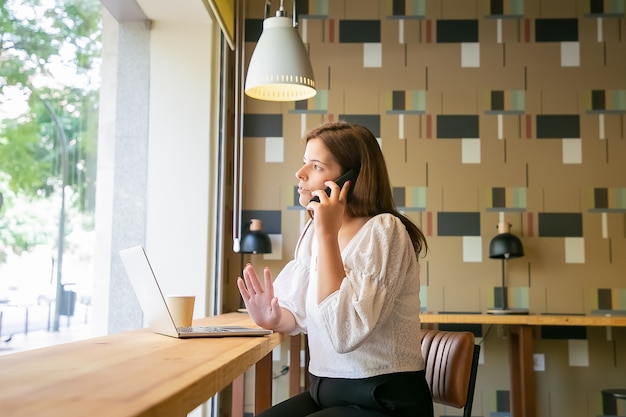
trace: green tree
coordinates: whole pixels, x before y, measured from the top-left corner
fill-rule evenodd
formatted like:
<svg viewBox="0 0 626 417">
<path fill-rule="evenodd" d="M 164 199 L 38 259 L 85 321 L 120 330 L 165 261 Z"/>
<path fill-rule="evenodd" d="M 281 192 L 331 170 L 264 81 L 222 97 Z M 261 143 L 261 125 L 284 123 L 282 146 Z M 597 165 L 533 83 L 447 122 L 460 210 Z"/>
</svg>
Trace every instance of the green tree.
<svg viewBox="0 0 626 417">
<path fill-rule="evenodd" d="M 57 197 L 61 200 L 58 219 L 56 270 L 56 305 L 53 329 L 59 331 L 59 320 L 63 307 L 63 256 L 65 248 L 67 212 L 93 212 L 93 192 L 95 181 L 95 159 L 97 135 L 98 73 L 101 52 L 101 3 L 97 0 L 0 0 L 0 34 L 1 38 L 0 63 L 0 135 L 0 178 L 0 186 L 7 185 L 3 198 L 4 202 L 0 212 L 0 261 L 8 249 L 14 252 L 25 251 L 46 238 L 43 228 L 34 221 L 29 228 L 18 227 L 25 223 L 23 214 L 11 210 L 18 201 L 27 200 L 29 209 L 37 207 L 36 203 Z M 21 98 L 23 106 L 18 112 L 16 105 Z M 38 233 L 28 233 L 34 229 Z"/>
<path fill-rule="evenodd" d="M 98 95 L 99 81 L 98 74 L 101 51 L 101 3 L 96 0 L 12 0 L 0 0 L 0 173 L 4 174 L 4 181 L 0 181 L 0 190 L 4 197 L 4 208 L 0 208 L 0 242 L 15 252 L 26 250 L 41 241 L 20 228 L 9 228 L 15 199 L 35 199 L 48 198 L 69 188 L 72 196 L 70 207 L 92 214 L 94 196 Z M 2 246 L 0 246 L 0 262 L 2 259 Z"/>
</svg>

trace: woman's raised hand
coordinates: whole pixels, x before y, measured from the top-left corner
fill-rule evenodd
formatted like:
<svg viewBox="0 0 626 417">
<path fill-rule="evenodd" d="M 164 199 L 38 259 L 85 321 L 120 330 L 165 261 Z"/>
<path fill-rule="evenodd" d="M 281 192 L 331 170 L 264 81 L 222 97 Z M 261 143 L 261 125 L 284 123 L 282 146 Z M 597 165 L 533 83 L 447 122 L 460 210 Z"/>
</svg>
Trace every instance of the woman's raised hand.
<svg viewBox="0 0 626 417">
<path fill-rule="evenodd" d="M 277 299 L 274 295 L 273 285 L 271 273 L 268 267 L 264 267 L 264 286 L 262 286 L 260 281 L 253 266 L 247 263 L 243 271 L 243 278 L 239 277 L 237 283 L 240 293 L 245 304 L 249 315 L 257 325 L 267 329 L 275 329 L 280 323 L 282 313 Z"/>
</svg>

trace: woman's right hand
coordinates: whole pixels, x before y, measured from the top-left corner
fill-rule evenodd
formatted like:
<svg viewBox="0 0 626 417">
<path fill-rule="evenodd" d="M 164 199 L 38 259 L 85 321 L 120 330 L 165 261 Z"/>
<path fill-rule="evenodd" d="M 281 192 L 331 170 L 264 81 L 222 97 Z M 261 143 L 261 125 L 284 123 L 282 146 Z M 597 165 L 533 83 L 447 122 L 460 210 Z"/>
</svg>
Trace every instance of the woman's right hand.
<svg viewBox="0 0 626 417">
<path fill-rule="evenodd" d="M 243 278 L 239 277 L 237 281 L 237 285 L 248 312 L 250 316 L 256 324 L 263 328 L 275 330 L 281 321 L 282 311 L 278 303 L 278 299 L 274 295 L 273 285 L 271 273 L 268 267 L 264 267 L 264 288 L 260 281 L 253 266 L 249 264 L 243 269 Z"/>
</svg>

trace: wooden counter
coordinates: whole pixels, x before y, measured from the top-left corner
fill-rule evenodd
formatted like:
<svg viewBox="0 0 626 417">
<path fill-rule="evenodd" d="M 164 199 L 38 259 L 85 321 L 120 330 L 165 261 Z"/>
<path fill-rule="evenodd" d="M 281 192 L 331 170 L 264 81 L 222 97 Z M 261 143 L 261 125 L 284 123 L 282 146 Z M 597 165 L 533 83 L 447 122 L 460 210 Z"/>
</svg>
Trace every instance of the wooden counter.
<svg viewBox="0 0 626 417">
<path fill-rule="evenodd" d="M 540 315 L 532 314 L 528 315 L 484 314 L 444 314 L 429 313 L 420 315 L 422 325 L 437 324 L 485 324 L 508 325 L 510 329 L 509 342 L 510 375 L 511 381 L 511 409 L 513 417 L 533 417 L 537 416 L 535 378 L 533 366 L 533 326 L 603 326 L 610 327 L 615 326 L 622 327 L 626 326 L 626 316 L 598 316 L 568 315 Z"/>
<path fill-rule="evenodd" d="M 496 324 L 525 325 L 538 326 L 542 325 L 557 326 L 617 326 L 621 327 L 626 326 L 626 316 L 609 316 L 601 315 L 595 316 L 573 315 L 538 315 L 534 314 L 526 315 L 510 314 L 512 315 L 498 314 L 446 314 L 428 313 L 419 315 L 423 324 L 433 323 L 480 324 Z"/>
<path fill-rule="evenodd" d="M 253 365 L 258 364 L 256 380 L 264 383 L 264 398 L 255 398 L 256 412 L 271 406 L 271 352 L 284 339 L 281 333 L 258 337 L 201 338 L 182 340 L 156 334 L 147 329 L 133 331 L 33 350 L 0 356 L 0 415 L 13 417 L 78 416 L 104 417 L 145 416 L 184 416 L 224 388 Z M 193 321 L 195 325 L 233 324 L 249 326 L 253 324 L 248 316 L 240 313 L 231 313 Z M 270 394 L 267 399 L 268 385 Z"/>
</svg>

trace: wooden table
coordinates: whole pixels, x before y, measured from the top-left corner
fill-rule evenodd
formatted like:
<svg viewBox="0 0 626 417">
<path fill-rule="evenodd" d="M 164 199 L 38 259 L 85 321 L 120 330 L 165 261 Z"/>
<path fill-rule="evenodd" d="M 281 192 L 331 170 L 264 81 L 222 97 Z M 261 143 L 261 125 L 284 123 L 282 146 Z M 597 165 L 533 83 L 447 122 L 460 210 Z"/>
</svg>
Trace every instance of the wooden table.
<svg viewBox="0 0 626 417">
<path fill-rule="evenodd" d="M 462 314 L 420 314 L 422 324 L 502 324 L 510 326 L 509 349 L 511 385 L 511 404 L 513 417 L 533 417 L 537 416 L 535 379 L 533 365 L 533 326 L 605 326 L 609 327 L 616 326 L 622 327 L 626 326 L 626 316 L 588 316 L 566 315 L 534 315 Z"/>
<path fill-rule="evenodd" d="M 156 334 L 147 329 L 133 331 L 79 341 L 45 348 L 0 356 L 0 415 L 9 417 L 83 416 L 184 416 L 224 388 L 253 365 L 257 365 L 256 380 L 263 381 L 262 395 L 255 391 L 256 413 L 271 406 L 271 352 L 284 338 L 280 333 L 259 337 L 201 338 L 182 340 Z M 248 316 L 240 313 L 230 313 L 193 321 L 195 325 L 233 324 L 249 326 L 253 324 Z"/>
</svg>

